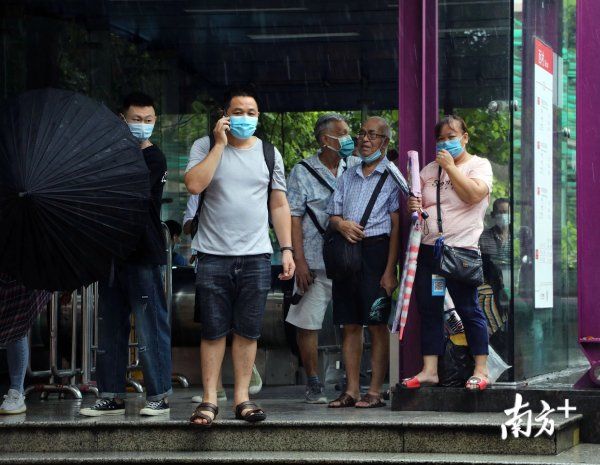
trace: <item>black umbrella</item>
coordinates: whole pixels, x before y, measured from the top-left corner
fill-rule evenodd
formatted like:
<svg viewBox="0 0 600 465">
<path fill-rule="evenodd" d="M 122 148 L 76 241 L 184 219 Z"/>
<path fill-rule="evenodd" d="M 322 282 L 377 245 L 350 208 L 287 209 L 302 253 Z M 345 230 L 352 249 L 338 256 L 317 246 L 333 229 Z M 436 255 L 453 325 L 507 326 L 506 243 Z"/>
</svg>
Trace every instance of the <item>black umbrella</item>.
<svg viewBox="0 0 600 465">
<path fill-rule="evenodd" d="M 7 102 L 0 110 L 0 270 L 11 274 L 29 288 L 53 290 L 71 290 L 95 281 L 108 274 L 113 257 L 124 258 L 135 248 L 142 228 L 147 221 L 149 190 L 148 171 L 138 144 L 125 123 L 104 106 L 83 95 L 68 91 L 45 89 L 27 92 Z"/>
</svg>

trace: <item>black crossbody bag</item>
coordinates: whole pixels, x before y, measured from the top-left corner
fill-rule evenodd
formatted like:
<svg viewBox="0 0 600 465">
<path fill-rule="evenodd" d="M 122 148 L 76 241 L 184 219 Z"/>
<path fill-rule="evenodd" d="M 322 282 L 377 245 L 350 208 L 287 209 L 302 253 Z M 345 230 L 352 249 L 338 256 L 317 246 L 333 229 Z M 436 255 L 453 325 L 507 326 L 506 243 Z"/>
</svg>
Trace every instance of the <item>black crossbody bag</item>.
<svg viewBox="0 0 600 465">
<path fill-rule="evenodd" d="M 330 223 L 324 235 L 323 256 L 326 270 L 326 274 L 329 279 L 342 279 L 361 270 L 362 264 L 362 241 L 352 244 L 348 241 L 336 230 L 334 230 Z M 390 172 L 385 171 L 382 175 L 372 194 L 368 204 L 362 217 L 359 224 L 364 228 L 368 221 L 378 196 Z"/>
<path fill-rule="evenodd" d="M 484 282 L 481 251 L 457 247 L 449 246 L 443 243 L 443 231 L 440 200 L 441 196 L 441 176 L 442 168 L 439 167 L 438 175 L 437 194 L 437 217 L 438 229 L 440 236 L 440 243 L 436 243 L 435 250 L 436 250 L 435 257 L 437 261 L 437 273 L 440 275 L 468 285 L 476 287 L 480 285 Z"/>
</svg>

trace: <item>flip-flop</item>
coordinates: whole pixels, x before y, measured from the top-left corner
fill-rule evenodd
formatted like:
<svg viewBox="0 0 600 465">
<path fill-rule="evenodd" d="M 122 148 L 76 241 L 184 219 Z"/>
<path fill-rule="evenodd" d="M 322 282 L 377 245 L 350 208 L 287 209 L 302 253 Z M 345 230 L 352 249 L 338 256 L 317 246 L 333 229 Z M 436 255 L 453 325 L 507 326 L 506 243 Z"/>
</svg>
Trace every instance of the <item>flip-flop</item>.
<svg viewBox="0 0 600 465">
<path fill-rule="evenodd" d="M 426 381 L 420 382 L 416 375 L 413 377 L 404 379 L 402 382 L 402 386 L 407 389 L 418 389 L 421 387 L 427 387 L 436 386 L 439 384 L 430 381 Z"/>
<path fill-rule="evenodd" d="M 369 405 L 363 406 L 355 405 L 355 408 L 363 409 L 374 408 L 378 408 L 386 406 L 386 403 L 382 401 L 381 397 L 378 395 L 374 395 L 367 393 L 361 397 L 360 402 L 365 402 Z"/>
<path fill-rule="evenodd" d="M 219 409 L 216 405 L 208 402 L 203 402 L 196 407 L 193 414 L 190 419 L 190 423 L 196 426 L 206 428 L 210 427 L 218 414 Z M 193 420 L 202 419 L 206 420 L 206 423 L 197 423 Z M 204 411 L 214 413 L 212 418 L 205 413 L 201 413 Z"/>
<path fill-rule="evenodd" d="M 472 391 L 476 392 L 485 390 L 489 387 L 490 383 L 488 379 L 475 376 L 471 376 L 468 380 L 465 385 L 465 387 L 468 391 Z"/>
</svg>

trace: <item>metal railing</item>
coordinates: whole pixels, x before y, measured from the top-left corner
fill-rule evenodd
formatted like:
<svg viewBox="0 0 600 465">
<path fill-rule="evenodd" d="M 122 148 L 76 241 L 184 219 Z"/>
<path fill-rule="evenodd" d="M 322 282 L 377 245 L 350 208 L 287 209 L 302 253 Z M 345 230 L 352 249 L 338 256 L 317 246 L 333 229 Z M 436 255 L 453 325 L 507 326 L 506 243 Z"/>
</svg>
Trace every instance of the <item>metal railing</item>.
<svg viewBox="0 0 600 465">
<path fill-rule="evenodd" d="M 59 369 L 58 338 L 59 313 L 61 292 L 54 292 L 50 301 L 49 316 L 49 370 L 32 370 L 30 360 L 27 371 L 30 379 L 49 379 L 46 383 L 34 383 L 26 388 L 25 393 L 40 392 L 42 398 L 47 398 L 49 393 L 69 394 L 78 399 L 82 399 L 82 393 L 90 392 L 98 396 L 99 392 L 91 378 L 95 370 L 96 353 L 98 348 L 98 282 L 72 292 L 70 301 L 71 333 L 71 343 L 70 364 L 68 369 Z M 135 319 L 132 314 L 129 347 L 129 360 L 127 370 L 127 384 L 139 393 L 143 392 L 143 385 L 131 376 L 132 372 L 140 369 L 139 353 L 135 327 Z M 167 226 L 163 223 L 165 237 L 167 264 L 163 269 L 163 279 L 169 322 L 172 322 L 172 266 L 171 239 Z M 171 379 L 185 388 L 189 388 L 189 382 L 183 374 L 173 373 Z M 77 366 L 78 354 L 77 348 L 79 340 L 81 343 L 80 366 Z M 61 382 L 68 378 L 67 385 Z"/>
</svg>

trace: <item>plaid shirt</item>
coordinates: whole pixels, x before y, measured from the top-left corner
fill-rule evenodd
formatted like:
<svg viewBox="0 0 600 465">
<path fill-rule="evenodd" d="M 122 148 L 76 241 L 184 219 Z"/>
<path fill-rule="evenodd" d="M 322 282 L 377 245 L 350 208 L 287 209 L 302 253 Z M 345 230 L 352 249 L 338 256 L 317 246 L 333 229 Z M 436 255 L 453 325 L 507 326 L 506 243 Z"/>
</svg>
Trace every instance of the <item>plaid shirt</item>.
<svg viewBox="0 0 600 465">
<path fill-rule="evenodd" d="M 345 219 L 359 223 L 364 213 L 370 198 L 381 176 L 384 172 L 389 161 L 384 157 L 370 175 L 365 178 L 362 169 L 362 164 L 347 170 L 338 181 L 337 186 L 328 206 L 327 213 L 332 216 L 341 216 Z M 400 190 L 394 181 L 388 176 L 376 201 L 371 214 L 364 230 L 365 237 L 371 237 L 385 234 L 389 235 L 391 231 L 391 219 L 390 214 L 399 210 L 400 206 L 399 202 Z"/>
<path fill-rule="evenodd" d="M 305 258 L 310 269 L 315 270 L 325 270 L 322 253 L 323 245 L 323 239 L 310 217 L 306 214 L 307 208 L 311 209 L 315 214 L 321 226 L 326 229 L 329 219 L 326 209 L 332 193 L 324 186 L 303 166 L 296 164 L 291 171 L 287 183 L 287 195 L 292 217 L 302 217 L 303 246 Z M 350 157 L 346 160 L 340 160 L 336 177 L 320 160 L 317 154 L 304 160 L 311 167 L 334 189 L 337 181 L 345 171 L 346 164 L 352 166 L 360 161 L 355 157 Z"/>
<path fill-rule="evenodd" d="M 15 280 L 8 276 L 0 273 L 0 344 L 5 344 L 19 339 L 26 335 L 37 316 L 46 306 L 51 296 L 51 292 L 43 291 L 29 290 Z"/>
</svg>

